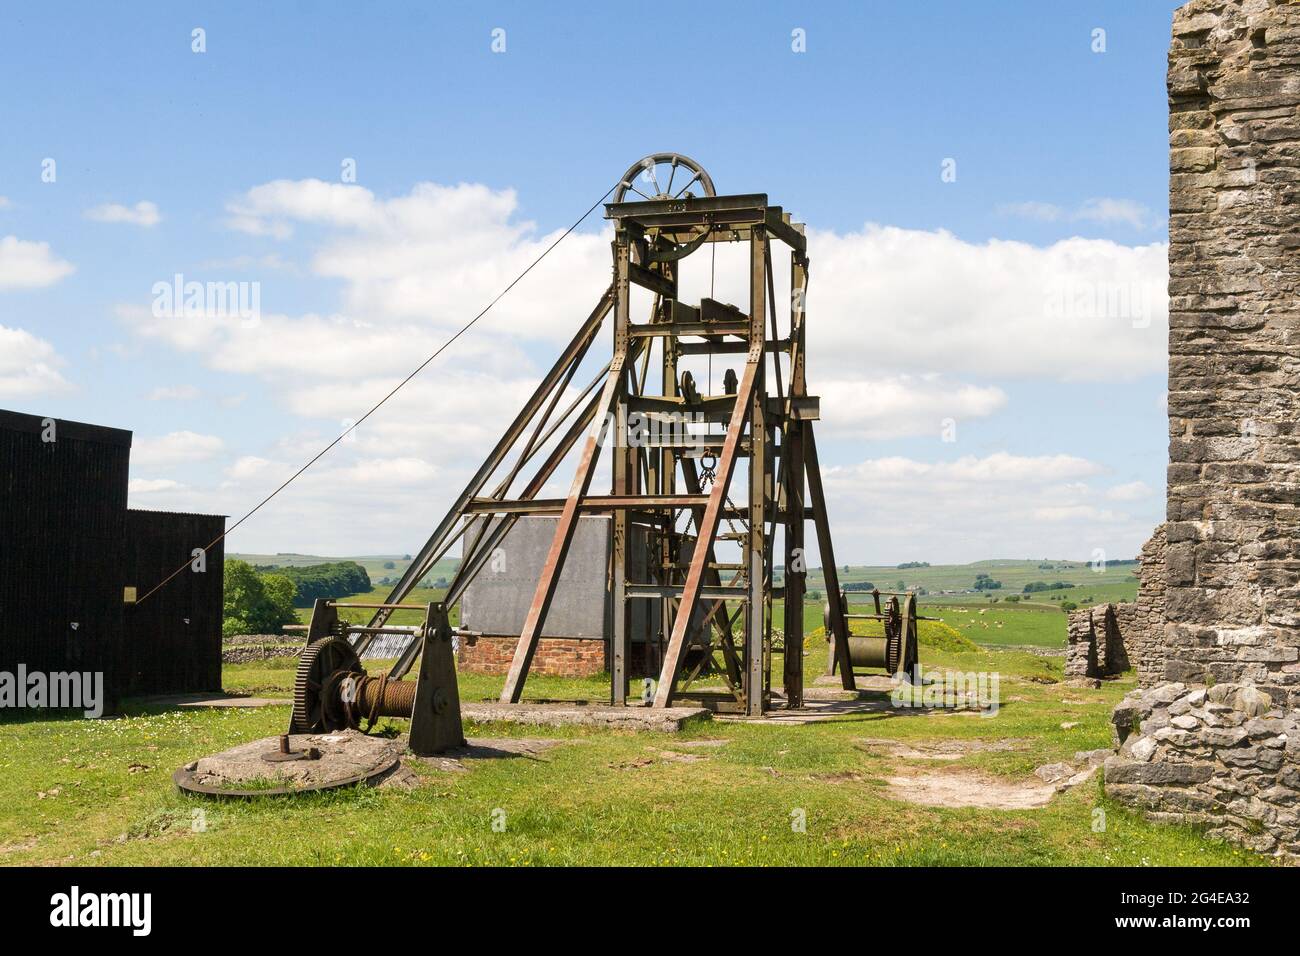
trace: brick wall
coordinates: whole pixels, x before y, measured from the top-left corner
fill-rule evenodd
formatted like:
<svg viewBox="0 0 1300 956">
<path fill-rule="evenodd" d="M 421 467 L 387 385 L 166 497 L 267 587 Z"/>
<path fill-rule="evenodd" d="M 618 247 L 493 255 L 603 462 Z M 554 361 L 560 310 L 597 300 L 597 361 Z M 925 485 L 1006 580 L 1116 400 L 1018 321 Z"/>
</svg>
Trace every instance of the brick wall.
<svg viewBox="0 0 1300 956">
<path fill-rule="evenodd" d="M 1300 702 L 1300 431 L 1295 410 L 1300 403 L 1300 217 L 1295 213 L 1300 194 L 1300 5 L 1273 0 L 1195 0 L 1175 12 L 1168 76 L 1171 160 L 1169 246 L 1169 422 L 1166 679 L 1174 681 L 1253 681 L 1279 701 Z"/>
<path fill-rule="evenodd" d="M 606 668 L 605 642 L 601 640 L 560 638 L 540 638 L 531 666 L 530 674 L 558 676 L 590 676 L 602 673 Z M 501 674 L 507 673 L 519 638 L 483 636 L 471 643 L 467 640 L 461 644 L 458 656 L 458 665 L 461 670 L 472 673 Z"/>
</svg>

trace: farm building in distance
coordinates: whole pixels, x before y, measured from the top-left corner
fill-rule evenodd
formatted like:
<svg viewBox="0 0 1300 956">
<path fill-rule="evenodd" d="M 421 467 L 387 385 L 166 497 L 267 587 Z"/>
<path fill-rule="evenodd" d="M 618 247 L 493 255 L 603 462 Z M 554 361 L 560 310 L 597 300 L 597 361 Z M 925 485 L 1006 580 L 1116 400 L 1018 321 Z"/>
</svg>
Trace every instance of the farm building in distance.
<svg viewBox="0 0 1300 956">
<path fill-rule="evenodd" d="M 127 509 L 127 490 L 132 432 L 0 410 L 0 671 L 14 672 L 20 663 L 30 672 L 102 671 L 109 701 L 132 694 L 220 689 L 223 548 L 220 543 L 207 554 L 204 572 L 185 571 L 139 607 L 134 602 L 193 553 L 224 533 L 225 516 L 178 514 Z"/>
</svg>

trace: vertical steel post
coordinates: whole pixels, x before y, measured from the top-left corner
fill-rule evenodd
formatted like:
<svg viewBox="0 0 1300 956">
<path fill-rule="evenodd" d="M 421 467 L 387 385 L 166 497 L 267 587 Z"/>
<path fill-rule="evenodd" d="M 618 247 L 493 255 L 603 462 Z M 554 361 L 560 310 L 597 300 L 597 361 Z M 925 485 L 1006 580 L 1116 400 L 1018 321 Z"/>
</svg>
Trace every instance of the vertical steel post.
<svg viewBox="0 0 1300 956">
<path fill-rule="evenodd" d="M 803 606 L 806 589 L 805 516 L 805 468 L 802 423 L 794 419 L 795 410 L 794 399 L 806 396 L 804 302 L 803 294 L 807 284 L 807 261 L 796 251 L 791 252 L 790 312 L 790 397 L 783 422 L 782 445 L 782 461 L 785 467 L 785 559 L 783 619 L 784 643 L 783 677 L 788 707 L 802 707 L 804 678 L 803 653 Z"/>
<path fill-rule="evenodd" d="M 611 520 L 611 570 L 610 577 L 612 613 L 610 639 L 610 700 L 613 705 L 625 705 L 627 692 L 628 627 L 630 612 L 626 595 L 627 575 L 628 513 L 626 509 L 616 509 Z M 614 244 L 614 281 L 615 295 L 613 332 L 615 354 L 625 353 L 627 349 L 630 314 L 630 241 L 626 230 L 620 224 Z M 614 404 L 614 434 L 606 438 L 613 441 L 612 464 L 612 495 L 632 494 L 631 482 L 636 465 L 630 454 L 634 450 L 627 447 L 624 374 L 620 372 L 620 380 Z"/>
</svg>

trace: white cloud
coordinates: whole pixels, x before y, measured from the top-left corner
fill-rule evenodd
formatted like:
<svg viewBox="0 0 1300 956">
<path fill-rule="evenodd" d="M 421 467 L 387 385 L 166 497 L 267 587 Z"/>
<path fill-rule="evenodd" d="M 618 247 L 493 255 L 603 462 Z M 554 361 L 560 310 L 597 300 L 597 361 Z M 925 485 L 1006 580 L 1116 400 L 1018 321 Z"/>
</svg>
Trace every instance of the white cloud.
<svg viewBox="0 0 1300 956">
<path fill-rule="evenodd" d="M 130 207 L 120 204 L 104 204 L 87 209 L 84 214 L 86 219 L 103 223 L 122 223 L 151 228 L 160 222 L 161 218 L 157 205 L 150 201 L 141 201 Z"/>
<path fill-rule="evenodd" d="M 1067 214 L 1063 208 L 1054 204 L 1038 201 L 1024 201 L 1004 204 L 998 207 L 998 212 L 1003 215 L 1048 222 L 1053 222 L 1061 219 Z"/>
<path fill-rule="evenodd" d="M 224 442 L 217 436 L 199 434 L 191 431 L 176 431 L 160 437 L 135 439 L 132 449 L 132 465 L 146 467 L 167 466 L 210 459 L 224 450 Z"/>
<path fill-rule="evenodd" d="M 445 332 L 458 327 L 478 312 L 557 237 L 559 231 L 540 235 L 534 223 L 516 219 L 518 200 L 513 190 L 494 191 L 483 185 L 418 183 L 408 194 L 384 200 L 364 188 L 313 180 L 279 181 L 256 187 L 227 205 L 231 227 L 253 234 L 288 238 L 300 222 L 326 230 L 311 264 L 314 273 L 344 281 L 341 311 L 354 320 L 382 323 L 412 323 Z M 609 281 L 608 236 L 576 232 L 552 252 L 544 265 L 494 308 L 480 326 L 518 339 L 554 341 L 568 336 Z"/>
<path fill-rule="evenodd" d="M 1087 199 L 1074 213 L 1074 219 L 1103 223 L 1120 223 L 1128 225 L 1135 229 L 1144 229 L 1152 220 L 1151 211 L 1144 205 L 1133 200 L 1108 198 Z"/>
<path fill-rule="evenodd" d="M 1109 500 L 1118 501 L 1135 501 L 1150 497 L 1153 493 L 1152 487 L 1139 480 L 1113 486 L 1107 490 L 1106 496 Z"/>
<path fill-rule="evenodd" d="M 1042 484 L 1098 474 L 1102 467 L 1083 458 L 1062 454 L 1042 456 L 1021 456 L 998 452 L 985 457 L 965 456 L 947 462 L 925 462 L 898 456 L 869 460 L 848 468 L 838 468 L 833 471 L 840 478 L 850 477 L 867 483 L 923 480 L 946 484 L 1006 482 L 1032 482 Z"/>
<path fill-rule="evenodd" d="M 1032 517 L 1035 521 L 1057 523 L 1063 523 L 1071 521 L 1085 521 L 1089 522 L 1106 521 L 1114 521 L 1117 517 L 1116 512 L 1087 505 L 1068 505 L 1064 506 L 1055 506 L 1035 507 L 1032 512 Z"/>
<path fill-rule="evenodd" d="M 1030 456 L 997 453 L 983 457 L 968 456 L 948 461 L 923 461 L 899 456 L 869 460 L 854 465 L 824 468 L 831 522 L 839 553 L 847 549 L 852 560 L 879 563 L 896 562 L 902 554 L 933 561 L 962 562 L 998 557 L 1087 557 L 1097 547 L 1114 556 L 1135 553 L 1160 518 L 1155 514 L 1122 512 L 1103 506 L 1083 479 L 1104 473 L 1104 467 L 1096 462 L 1065 454 Z"/>
<path fill-rule="evenodd" d="M 0 325 L 0 397 L 9 398 L 56 394 L 69 391 L 72 387 L 59 370 L 65 363 L 50 343 L 33 335 L 25 330 Z"/>
<path fill-rule="evenodd" d="M 904 375 L 853 380 L 833 379 L 820 381 L 814 390 L 820 394 L 823 412 L 830 432 L 872 439 L 884 439 L 915 435 L 941 436 L 947 418 L 959 423 L 969 419 L 987 417 L 1005 406 L 1007 397 L 1001 389 L 991 386 L 979 386 L 950 382 L 937 375 Z"/>
<path fill-rule="evenodd" d="M 1155 217 L 1149 208 L 1135 200 L 1107 197 L 1089 198 L 1071 210 L 1055 204 L 1035 200 L 1008 203 L 1000 205 L 997 210 L 1000 214 L 1043 222 L 1080 221 L 1107 224 L 1123 224 L 1139 231 L 1153 224 Z"/>
<path fill-rule="evenodd" d="M 961 422 L 995 415 L 1009 407 L 1005 379 L 1125 381 L 1165 367 L 1165 245 L 1127 246 L 1104 240 L 1067 239 L 1046 247 L 996 240 L 975 244 L 946 233 L 868 225 L 854 234 L 810 230 L 809 389 L 823 398 L 824 462 L 840 458 L 835 436 L 876 439 L 935 434 L 946 417 Z M 339 286 L 339 301 L 319 313 L 264 310 L 252 326 L 233 317 L 157 318 L 145 302 L 121 305 L 117 315 L 138 336 L 198 355 L 210 369 L 260 378 L 284 415 L 282 443 L 229 449 L 239 456 L 201 496 L 190 488 L 166 505 L 239 514 L 327 444 L 492 298 L 556 237 L 517 217 L 516 194 L 480 186 L 423 184 L 388 200 L 360 187 L 306 180 L 267 182 L 228 203 L 229 226 L 249 234 L 295 240 L 291 257 Z M 270 550 L 417 546 L 536 383 L 560 340 L 568 340 L 609 280 L 609 233 L 574 233 L 468 334 L 240 532 Z M 1020 456 L 1004 454 L 936 462 L 889 457 L 834 471 L 832 517 L 847 560 L 911 554 L 921 541 L 941 558 L 1043 553 L 1045 537 L 1058 554 L 1124 553 L 1124 543 L 1079 541 L 1117 528 L 1142 543 L 1150 526 L 1103 507 L 1084 479 L 1103 473 L 1101 465 L 1068 455 Z M 709 294 L 744 306 L 748 296 L 747 254 L 741 244 L 721 244 L 714 276 L 707 255 L 683 262 L 683 300 Z M 602 334 L 592 355 L 607 358 L 608 338 Z M 777 268 L 775 300 L 789 300 Z M 262 301 L 275 303 L 278 290 L 268 285 Z"/>
<path fill-rule="evenodd" d="M 0 238 L 0 290 L 42 288 L 53 284 L 75 271 L 71 263 L 60 259 L 53 254 L 48 243 L 22 240 L 12 235 Z"/>
<path fill-rule="evenodd" d="M 256 477 L 264 473 L 271 462 L 258 456 L 246 455 L 238 458 L 226 471 L 227 476 L 233 480 L 240 481 Z"/>
<path fill-rule="evenodd" d="M 243 255 L 220 259 L 211 259 L 201 262 L 197 268 L 206 271 L 231 270 L 244 272 L 256 269 L 275 270 L 294 270 L 293 266 L 284 260 L 280 254 L 272 252 L 261 256 Z"/>
<path fill-rule="evenodd" d="M 6 197 L 0 195 L 0 209 L 5 209 L 12 205 L 11 201 Z"/>
<path fill-rule="evenodd" d="M 865 361 L 903 372 L 943 372 L 956 375 L 1067 381 L 1124 381 L 1163 370 L 1167 359 L 1167 246 L 1161 242 L 1132 248 L 1106 240 L 1066 239 L 1045 247 L 999 240 L 971 244 L 945 231 L 930 232 L 868 225 L 863 232 L 844 235 L 810 231 L 812 277 L 808 295 L 810 383 L 824 367 L 860 374 Z"/>
<path fill-rule="evenodd" d="M 200 394 L 199 389 L 192 385 L 181 385 L 179 386 L 154 388 L 148 395 L 149 401 L 190 401 L 198 398 Z"/>
<path fill-rule="evenodd" d="M 128 482 L 128 494 L 149 494 L 166 491 L 176 491 L 185 488 L 182 484 L 170 479 L 133 479 Z"/>
</svg>

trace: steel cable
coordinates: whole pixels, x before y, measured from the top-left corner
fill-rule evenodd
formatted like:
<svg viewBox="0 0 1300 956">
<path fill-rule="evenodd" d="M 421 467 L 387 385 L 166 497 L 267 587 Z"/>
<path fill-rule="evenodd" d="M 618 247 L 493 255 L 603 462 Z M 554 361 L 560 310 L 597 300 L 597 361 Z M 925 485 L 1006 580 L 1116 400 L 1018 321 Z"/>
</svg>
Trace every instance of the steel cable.
<svg viewBox="0 0 1300 956">
<path fill-rule="evenodd" d="M 508 293 L 585 220 L 619 186 L 616 182 L 481 310 L 440 346 L 363 415 L 220 535 L 202 549 L 204 555 L 268 503 L 357 428 L 480 320 Z M 137 607 L 162 588 L 191 565 L 195 555 L 190 558 L 136 601 Z"/>
</svg>

